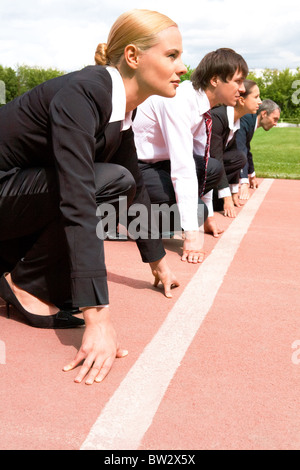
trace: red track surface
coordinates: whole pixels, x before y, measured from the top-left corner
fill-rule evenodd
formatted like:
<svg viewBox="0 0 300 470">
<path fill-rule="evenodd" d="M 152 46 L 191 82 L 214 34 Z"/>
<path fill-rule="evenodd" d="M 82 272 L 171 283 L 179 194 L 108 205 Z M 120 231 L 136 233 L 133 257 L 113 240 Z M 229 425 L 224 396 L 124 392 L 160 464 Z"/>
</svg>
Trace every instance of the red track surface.
<svg viewBox="0 0 300 470">
<path fill-rule="evenodd" d="M 300 255 L 299 231 L 300 227 L 300 181 L 275 180 L 268 191 L 238 249 L 209 310 L 177 368 L 149 425 L 142 433 L 137 449 L 155 450 L 199 449 L 300 449 L 299 400 L 300 376 L 300 321 L 299 317 Z M 63 373 L 61 368 L 72 359 L 81 342 L 82 330 L 39 330 L 26 326 L 15 312 L 10 320 L 6 318 L 4 303 L 0 300 L 0 448 L 4 450 L 13 449 L 80 449 L 88 437 L 91 429 L 109 401 L 113 397 L 161 326 L 197 271 L 204 267 L 180 262 L 181 240 L 166 240 L 165 245 L 170 266 L 182 285 L 173 291 L 173 299 L 165 299 L 161 290 L 152 287 L 152 277 L 149 267 L 142 263 L 134 242 L 105 242 L 106 257 L 109 279 L 111 309 L 121 345 L 130 351 L 127 357 L 116 361 L 110 374 L 103 383 L 91 386 L 73 383 L 76 371 Z M 219 240 L 205 234 L 207 261 L 223 236 Z M 216 214 L 219 226 L 227 228 L 233 221 Z"/>
</svg>

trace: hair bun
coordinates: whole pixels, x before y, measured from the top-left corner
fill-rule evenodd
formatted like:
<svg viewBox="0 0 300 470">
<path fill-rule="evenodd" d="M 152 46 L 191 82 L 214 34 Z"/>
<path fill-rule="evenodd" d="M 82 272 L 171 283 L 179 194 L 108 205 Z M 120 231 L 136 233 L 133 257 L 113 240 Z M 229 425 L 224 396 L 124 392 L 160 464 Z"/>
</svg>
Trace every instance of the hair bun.
<svg viewBox="0 0 300 470">
<path fill-rule="evenodd" d="M 99 43 L 95 52 L 95 63 L 98 65 L 107 65 L 108 62 L 107 57 L 107 44 L 105 43 Z"/>
</svg>

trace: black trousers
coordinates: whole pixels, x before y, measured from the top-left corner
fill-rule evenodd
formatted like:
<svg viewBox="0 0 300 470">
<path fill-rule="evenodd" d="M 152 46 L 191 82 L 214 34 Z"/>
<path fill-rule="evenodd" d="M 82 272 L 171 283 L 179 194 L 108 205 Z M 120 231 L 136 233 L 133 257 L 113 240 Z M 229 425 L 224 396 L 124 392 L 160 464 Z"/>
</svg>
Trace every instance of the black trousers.
<svg viewBox="0 0 300 470">
<path fill-rule="evenodd" d="M 149 163 L 139 162 L 139 166 L 142 172 L 143 178 L 151 200 L 151 204 L 167 204 L 168 206 L 172 206 L 176 204 L 176 198 L 170 174 L 171 173 L 170 162 L 169 160 L 151 164 Z M 222 166 L 218 160 L 210 158 L 208 162 L 207 171 L 207 175 L 204 194 L 217 187 L 219 181 L 222 175 Z M 196 170 L 198 179 L 199 193 L 200 194 L 203 186 L 205 170 L 204 157 L 196 155 L 194 155 Z M 200 227 L 204 222 L 208 215 L 208 211 L 204 202 L 199 198 L 198 202 L 200 210 L 198 216 Z M 173 229 L 178 230 L 178 227 L 173 227 Z"/>
<path fill-rule="evenodd" d="M 239 184 L 239 179 L 240 171 L 245 165 L 247 160 L 245 154 L 237 149 L 233 149 L 224 152 L 223 156 L 223 160 L 226 174 L 227 178 L 229 184 Z"/>
<path fill-rule="evenodd" d="M 213 206 L 215 211 L 222 211 L 224 206 L 223 198 L 219 199 L 218 194 L 218 190 L 222 189 L 227 187 L 227 183 L 232 184 L 238 184 L 240 176 L 240 170 L 245 166 L 246 158 L 245 154 L 239 150 L 235 147 L 224 152 L 223 156 L 223 160 L 225 172 L 226 176 L 223 177 L 218 187 L 214 190 L 213 195 Z"/>
<path fill-rule="evenodd" d="M 0 275 L 7 271 L 11 273 L 13 281 L 19 286 L 39 298 L 59 306 L 70 301 L 71 297 L 68 249 L 64 231 L 64 226 L 59 207 L 59 192 L 55 169 L 50 168 L 31 168 L 21 169 L 6 179 L 0 181 Z M 95 163 L 96 202 L 98 206 L 103 202 L 109 203 L 114 206 L 117 214 L 119 207 L 119 197 L 126 197 L 128 206 L 132 203 L 136 189 L 134 178 L 127 169 L 119 165 L 107 163 Z M 103 242 L 99 239 L 99 250 L 102 250 L 104 264 L 104 253 Z"/>
</svg>

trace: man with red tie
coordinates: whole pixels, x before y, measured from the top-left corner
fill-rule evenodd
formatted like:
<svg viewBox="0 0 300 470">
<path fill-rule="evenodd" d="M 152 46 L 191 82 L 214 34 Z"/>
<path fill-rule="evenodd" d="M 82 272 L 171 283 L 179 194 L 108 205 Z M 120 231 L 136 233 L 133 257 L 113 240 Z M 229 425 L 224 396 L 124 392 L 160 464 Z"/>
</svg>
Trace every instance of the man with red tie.
<svg viewBox="0 0 300 470">
<path fill-rule="evenodd" d="M 212 205 L 212 192 L 222 175 L 222 168 L 217 160 L 209 158 L 209 148 L 211 132 L 211 122 L 210 109 L 219 104 L 234 106 L 244 88 L 243 82 L 248 73 L 248 67 L 244 59 L 232 49 L 222 48 L 206 54 L 193 73 L 191 79 L 180 84 L 175 97 L 171 99 L 152 96 L 139 106 L 133 127 L 140 167 L 152 204 L 177 205 L 184 239 L 182 260 L 194 263 L 202 262 L 204 258 L 201 235 L 199 228 L 204 222 L 204 230 L 217 238 L 221 232 L 216 225 Z"/>
</svg>

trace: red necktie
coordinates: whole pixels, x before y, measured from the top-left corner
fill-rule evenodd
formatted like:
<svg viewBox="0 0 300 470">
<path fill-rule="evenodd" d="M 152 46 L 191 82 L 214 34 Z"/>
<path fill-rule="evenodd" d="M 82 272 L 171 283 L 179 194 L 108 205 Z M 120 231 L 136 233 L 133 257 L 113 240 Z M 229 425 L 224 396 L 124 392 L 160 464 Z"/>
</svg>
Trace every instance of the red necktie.
<svg viewBox="0 0 300 470">
<path fill-rule="evenodd" d="M 205 174 L 202 192 L 201 191 L 200 197 L 203 196 L 205 188 L 206 181 L 207 175 L 207 167 L 208 163 L 210 146 L 212 129 L 212 120 L 210 111 L 207 111 L 207 112 L 203 114 L 205 122 L 206 128 L 207 142 L 206 140 L 205 154 L 204 158 L 205 164 Z"/>
</svg>

